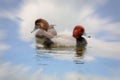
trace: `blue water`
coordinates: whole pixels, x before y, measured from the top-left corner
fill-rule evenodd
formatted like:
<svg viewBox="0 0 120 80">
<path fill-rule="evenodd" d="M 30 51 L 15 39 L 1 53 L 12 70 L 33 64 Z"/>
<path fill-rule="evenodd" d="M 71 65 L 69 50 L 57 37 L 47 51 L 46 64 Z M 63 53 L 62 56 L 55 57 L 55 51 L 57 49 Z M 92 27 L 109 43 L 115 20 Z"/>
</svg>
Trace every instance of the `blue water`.
<svg viewBox="0 0 120 80">
<path fill-rule="evenodd" d="M 120 74 L 119 66 L 120 68 L 119 60 L 116 60 L 108 58 L 97 56 L 92 55 L 89 51 L 85 51 L 82 56 L 77 56 L 75 49 L 76 48 L 60 49 L 59 48 L 47 50 L 45 49 L 38 49 L 27 46 L 32 43 L 24 43 L 23 41 L 23 44 L 16 44 L 2 55 L 1 56 L 0 60 L 1 60 L 0 68 L 1 66 L 0 73 L 0 79 L 3 80 L 8 80 L 6 79 L 13 80 L 53 80 L 102 80 L 119 80 L 119 72 Z"/>
</svg>

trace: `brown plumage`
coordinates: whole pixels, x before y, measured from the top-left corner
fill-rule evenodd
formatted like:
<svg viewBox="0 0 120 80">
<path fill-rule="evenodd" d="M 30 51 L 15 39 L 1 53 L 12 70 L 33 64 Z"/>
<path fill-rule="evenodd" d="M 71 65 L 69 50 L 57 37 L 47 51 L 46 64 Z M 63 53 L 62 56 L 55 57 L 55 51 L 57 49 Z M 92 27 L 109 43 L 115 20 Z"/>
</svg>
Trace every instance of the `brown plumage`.
<svg viewBox="0 0 120 80">
<path fill-rule="evenodd" d="M 42 18 L 38 19 L 35 21 L 35 26 L 33 31 L 31 32 L 36 31 L 34 30 L 41 28 L 39 29 L 43 29 L 47 31 L 49 27 L 49 23 L 44 19 L 40 19 Z"/>
<path fill-rule="evenodd" d="M 73 36 L 74 38 L 78 38 L 83 35 L 85 31 L 84 27 L 80 26 L 82 25 L 78 25 L 74 27 L 76 28 L 73 29 Z"/>
</svg>

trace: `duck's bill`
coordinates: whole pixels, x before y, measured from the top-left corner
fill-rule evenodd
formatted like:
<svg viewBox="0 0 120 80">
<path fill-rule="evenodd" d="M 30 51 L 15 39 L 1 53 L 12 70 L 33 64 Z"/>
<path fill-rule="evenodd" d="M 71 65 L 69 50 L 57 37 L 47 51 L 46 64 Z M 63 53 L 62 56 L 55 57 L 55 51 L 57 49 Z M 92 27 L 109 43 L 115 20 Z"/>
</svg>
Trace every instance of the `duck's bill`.
<svg viewBox="0 0 120 80">
<path fill-rule="evenodd" d="M 35 30 L 31 31 L 32 34 L 36 29 L 33 29 Z"/>
<path fill-rule="evenodd" d="M 89 38 L 91 38 L 91 36 L 86 33 L 83 34 L 83 35 Z"/>
</svg>

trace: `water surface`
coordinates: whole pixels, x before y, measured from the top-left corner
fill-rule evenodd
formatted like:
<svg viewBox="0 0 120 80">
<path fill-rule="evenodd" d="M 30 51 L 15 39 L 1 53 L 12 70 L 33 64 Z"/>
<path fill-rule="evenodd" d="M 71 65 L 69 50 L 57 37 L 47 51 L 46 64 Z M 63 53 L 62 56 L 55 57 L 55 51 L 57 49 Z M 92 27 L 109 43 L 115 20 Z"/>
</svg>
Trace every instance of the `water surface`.
<svg viewBox="0 0 120 80">
<path fill-rule="evenodd" d="M 86 51 L 82 54 L 77 54 L 75 47 L 71 48 L 61 48 L 43 49 L 37 49 L 27 45 L 31 44 L 32 43 L 28 43 L 22 42 L 21 44 L 17 43 L 14 44 L 13 47 L 0 56 L 1 63 L 0 64 L 0 79 L 3 80 L 8 80 L 6 79 L 13 80 L 118 80 L 120 79 L 119 76 L 120 71 L 119 66 L 120 68 L 119 60 L 112 59 L 104 57 L 93 55 L 89 48 L 91 47 L 87 47 Z M 93 49 L 92 47 L 91 49 Z M 97 52 L 96 53 L 97 55 Z"/>
</svg>

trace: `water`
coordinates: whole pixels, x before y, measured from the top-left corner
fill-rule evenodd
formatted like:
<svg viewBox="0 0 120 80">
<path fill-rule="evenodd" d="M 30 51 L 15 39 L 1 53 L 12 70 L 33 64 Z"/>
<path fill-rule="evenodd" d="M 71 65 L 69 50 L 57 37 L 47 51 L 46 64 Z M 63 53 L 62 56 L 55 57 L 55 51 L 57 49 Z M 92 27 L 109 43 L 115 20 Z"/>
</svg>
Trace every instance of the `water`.
<svg viewBox="0 0 120 80">
<path fill-rule="evenodd" d="M 28 43 L 23 42 L 22 44 L 17 43 L 13 45 L 14 47 L 10 49 L 6 52 L 5 51 L 3 55 L 2 53 L 0 60 L 1 60 L 0 67 L 0 79 L 3 80 L 44 80 L 118 80 L 120 79 L 119 76 L 120 71 L 119 66 L 120 68 L 119 60 L 116 60 L 99 56 L 93 55 L 90 49 L 94 49 L 93 48 L 87 47 L 87 49 L 81 53 L 81 50 L 77 49 L 74 48 L 76 47 L 68 48 L 61 48 L 43 49 L 38 49 L 30 47 Z"/>
</svg>

